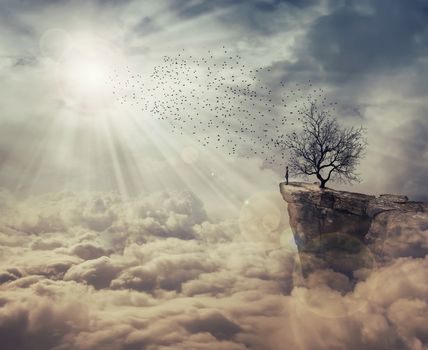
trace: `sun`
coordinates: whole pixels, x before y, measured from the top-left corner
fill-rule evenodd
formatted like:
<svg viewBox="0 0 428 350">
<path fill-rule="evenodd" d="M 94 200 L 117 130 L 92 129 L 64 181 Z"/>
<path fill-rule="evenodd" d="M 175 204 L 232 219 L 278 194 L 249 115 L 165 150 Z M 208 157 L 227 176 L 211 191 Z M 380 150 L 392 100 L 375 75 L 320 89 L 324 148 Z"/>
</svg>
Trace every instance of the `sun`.
<svg viewBox="0 0 428 350">
<path fill-rule="evenodd" d="M 111 106 L 112 100 L 112 90 L 109 84 L 109 78 L 114 70 L 120 63 L 120 56 L 117 49 L 101 38 L 88 37 L 71 40 L 69 44 L 63 52 L 56 65 L 56 75 L 60 93 L 62 99 L 68 107 L 75 109 L 82 113 L 89 114 L 98 114 Z"/>
<path fill-rule="evenodd" d="M 63 65 L 64 73 L 63 71 L 64 80 L 73 88 L 84 93 L 93 94 L 91 93 L 97 94 L 103 89 L 107 81 L 110 70 L 109 66 L 105 59 L 96 55 L 90 53 L 80 52 L 74 52 L 72 56 L 65 61 Z"/>
</svg>

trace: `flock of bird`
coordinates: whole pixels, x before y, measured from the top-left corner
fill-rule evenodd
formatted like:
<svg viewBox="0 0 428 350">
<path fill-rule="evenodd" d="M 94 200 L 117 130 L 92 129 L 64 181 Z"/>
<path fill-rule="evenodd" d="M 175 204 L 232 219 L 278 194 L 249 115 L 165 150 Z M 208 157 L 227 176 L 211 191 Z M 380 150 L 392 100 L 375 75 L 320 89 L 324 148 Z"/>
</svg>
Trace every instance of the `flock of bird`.
<svg viewBox="0 0 428 350">
<path fill-rule="evenodd" d="M 156 65 L 148 76 L 133 72 L 127 66 L 127 78 L 116 72 L 110 79 L 115 97 L 119 103 L 137 107 L 142 111 L 150 114 L 166 124 L 171 132 L 186 135 L 192 135 L 203 147 L 212 147 L 233 156 L 256 157 L 263 159 L 265 166 L 281 165 L 286 157 L 282 150 L 278 150 L 275 142 L 290 130 L 299 119 L 299 112 L 305 102 L 316 100 L 325 103 L 322 89 L 315 89 L 310 82 L 288 86 L 285 82 L 273 83 L 271 68 L 253 68 L 246 64 L 240 55 L 230 53 L 224 46 L 220 51 L 207 51 L 205 55 L 196 57 L 187 53 L 183 50 L 174 56 L 164 56 L 161 63 Z"/>
</svg>

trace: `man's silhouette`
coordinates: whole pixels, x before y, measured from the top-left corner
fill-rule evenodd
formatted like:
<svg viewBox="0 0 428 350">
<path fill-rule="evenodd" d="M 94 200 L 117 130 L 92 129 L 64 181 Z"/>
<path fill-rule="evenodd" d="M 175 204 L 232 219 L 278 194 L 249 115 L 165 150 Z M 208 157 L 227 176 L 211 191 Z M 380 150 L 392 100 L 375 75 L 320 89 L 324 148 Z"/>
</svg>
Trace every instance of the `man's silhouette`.
<svg viewBox="0 0 428 350">
<path fill-rule="evenodd" d="M 285 175 L 286 185 L 288 185 L 289 173 L 288 166 L 286 166 L 286 170 Z"/>
</svg>

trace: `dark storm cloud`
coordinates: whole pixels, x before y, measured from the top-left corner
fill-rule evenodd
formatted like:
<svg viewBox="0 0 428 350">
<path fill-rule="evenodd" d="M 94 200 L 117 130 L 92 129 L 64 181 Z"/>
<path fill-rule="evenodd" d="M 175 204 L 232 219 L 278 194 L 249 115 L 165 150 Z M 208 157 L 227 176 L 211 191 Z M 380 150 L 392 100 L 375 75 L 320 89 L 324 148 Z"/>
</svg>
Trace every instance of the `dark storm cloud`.
<svg viewBox="0 0 428 350">
<path fill-rule="evenodd" d="M 425 30 L 427 26 L 428 6 L 425 1 L 415 1 L 391 0 L 364 1 L 347 0 L 342 2 L 327 1 L 327 14 L 321 14 L 315 23 L 309 24 L 300 59 L 297 64 L 296 69 L 305 61 L 307 65 L 312 57 L 331 73 L 336 70 L 337 79 L 345 78 L 350 74 L 381 67 L 407 63 L 426 50 L 422 50 L 427 44 L 427 34 Z M 243 24 L 249 32 L 255 31 L 263 34 L 270 34 L 284 31 L 284 26 L 295 14 L 295 10 L 305 11 L 312 7 L 319 6 L 323 2 L 316 0 L 310 0 L 300 1 L 296 0 L 248 1 L 239 0 L 227 1 L 197 1 L 182 0 L 171 3 L 171 9 L 186 18 L 191 18 L 201 16 L 221 10 L 219 17 L 221 21 L 228 25 Z M 276 28 L 271 25 L 275 16 L 281 16 L 283 20 Z"/>
<path fill-rule="evenodd" d="M 181 0 L 173 2 L 172 8 L 178 11 L 181 16 L 188 17 L 193 17 L 202 15 L 218 9 L 232 9 L 238 12 L 245 8 L 262 11 L 269 12 L 275 11 L 280 6 L 283 4 L 289 4 L 301 8 L 312 5 L 318 1 L 314 0 L 275 0 L 271 1 L 255 0 L 227 0 L 213 1 L 205 0 L 196 2 L 189 0 Z M 234 6 L 240 5 L 239 8 Z"/>
<path fill-rule="evenodd" d="M 254 0 L 234 0 L 230 1 L 228 0 L 212 1 L 206 0 L 195 2 L 187 0 L 174 1 L 171 5 L 171 9 L 184 19 L 190 19 L 218 12 L 218 19 L 224 24 L 231 28 L 240 25 L 246 30 L 249 36 L 254 32 L 258 34 L 267 35 L 277 32 L 284 29 L 287 23 L 288 15 L 292 14 L 296 10 L 301 10 L 317 4 L 318 0 L 276 0 L 272 1 Z M 281 25 L 274 23 L 281 22 Z M 280 10 L 282 12 L 275 13 Z"/>
<path fill-rule="evenodd" d="M 427 179 L 428 165 L 428 126 L 426 114 L 422 110 L 421 117 L 402 126 L 395 132 L 395 136 L 392 141 L 397 152 L 389 156 L 385 161 L 385 167 L 397 175 L 398 181 L 391 180 L 397 188 L 402 193 L 410 194 L 416 200 L 428 201 L 428 184 Z"/>
<path fill-rule="evenodd" d="M 343 5 L 339 5 L 326 15 L 319 17 L 309 29 L 298 53 L 298 62 L 287 67 L 291 71 L 317 70 L 316 66 L 320 65 L 324 75 L 329 81 L 340 82 L 357 78 L 361 75 L 369 72 L 376 73 L 393 70 L 398 67 L 412 63 L 427 53 L 428 35 L 428 6 L 426 2 L 418 1 L 411 2 L 398 0 L 390 1 L 381 0 L 377 1 L 346 1 Z"/>
</svg>

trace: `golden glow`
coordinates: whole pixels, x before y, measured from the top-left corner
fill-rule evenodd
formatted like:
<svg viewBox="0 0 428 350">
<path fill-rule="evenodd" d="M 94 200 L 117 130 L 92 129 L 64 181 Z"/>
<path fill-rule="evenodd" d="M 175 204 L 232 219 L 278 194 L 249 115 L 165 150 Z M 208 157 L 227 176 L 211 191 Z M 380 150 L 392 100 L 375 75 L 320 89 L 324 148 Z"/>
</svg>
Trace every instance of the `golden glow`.
<svg viewBox="0 0 428 350">
<path fill-rule="evenodd" d="M 124 196 L 129 196 L 161 190 L 183 188 L 191 190 L 205 201 L 207 211 L 229 216 L 236 215 L 242 210 L 240 221 L 244 236 L 249 240 L 259 242 L 273 240 L 272 246 L 278 247 L 278 231 L 284 229 L 279 207 L 272 204 L 268 213 L 260 207 L 260 203 L 271 202 L 271 198 L 251 197 L 251 206 L 242 206 L 247 194 L 260 192 L 262 182 L 258 175 L 261 163 L 254 159 L 241 159 L 235 155 L 228 155 L 210 145 L 203 146 L 191 135 L 172 133 L 170 125 L 143 107 L 143 103 L 159 98 L 150 94 L 153 81 L 149 78 L 154 68 L 171 49 L 162 47 L 166 43 L 149 37 L 144 38 L 146 46 L 151 49 L 139 55 L 121 48 L 126 46 L 116 46 L 117 38 L 109 36 L 99 37 L 88 31 L 78 33 L 61 29 L 50 29 L 40 38 L 40 49 L 45 65 L 45 75 L 51 84 L 57 108 L 56 112 L 46 116 L 43 144 L 29 153 L 29 165 L 16 187 L 23 187 L 31 177 L 33 183 L 28 186 L 28 193 L 38 188 L 52 188 L 52 176 L 48 169 L 59 169 L 58 179 L 63 187 L 97 190 L 114 189 Z M 145 87 L 141 88 L 131 85 L 129 77 L 137 73 Z M 251 216 L 252 210 L 262 210 L 255 221 Z M 276 186 L 274 173 L 265 177 Z M 194 110 L 203 118 L 202 110 Z M 44 152 L 53 148 L 56 152 Z"/>
<path fill-rule="evenodd" d="M 111 108 L 113 99 L 111 95 L 112 91 L 111 86 L 109 86 L 108 81 L 115 67 L 120 64 L 120 56 L 117 50 L 107 42 L 97 38 L 88 36 L 70 39 L 67 46 L 63 51 L 61 56 L 56 66 L 59 89 L 62 98 L 68 107 L 72 108 L 87 114 L 99 114 L 106 109 Z"/>
<path fill-rule="evenodd" d="M 107 64 L 95 55 L 89 55 L 81 54 L 78 52 L 75 57 L 68 59 L 65 63 L 63 68 L 65 69 L 64 76 L 67 81 L 72 87 L 78 91 L 83 91 L 89 93 L 98 93 L 105 85 L 109 71 Z"/>
</svg>

